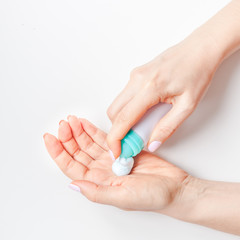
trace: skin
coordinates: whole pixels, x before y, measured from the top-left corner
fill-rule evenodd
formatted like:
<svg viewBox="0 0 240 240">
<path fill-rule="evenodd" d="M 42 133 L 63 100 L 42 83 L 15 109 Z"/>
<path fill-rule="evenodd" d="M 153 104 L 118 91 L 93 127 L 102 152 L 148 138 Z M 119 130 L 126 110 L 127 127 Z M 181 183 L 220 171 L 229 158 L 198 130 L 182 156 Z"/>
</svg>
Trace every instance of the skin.
<svg viewBox="0 0 240 240">
<path fill-rule="evenodd" d="M 132 210 L 151 211 L 163 214 L 186 221 L 199 224 L 227 232 L 240 235 L 240 183 L 227 183 L 210 181 L 198 179 L 191 176 L 183 170 L 153 154 L 143 151 L 135 158 L 134 166 L 130 175 L 118 177 L 113 174 L 111 168 L 113 162 L 108 153 L 108 148 L 106 142 L 107 134 L 102 131 L 86 120 L 78 118 L 74 116 L 69 116 L 68 121 L 61 121 L 59 125 L 58 138 L 48 133 L 44 134 L 44 139 L 47 150 L 52 158 L 65 175 L 72 179 L 76 190 L 78 190 L 91 201 L 98 203 L 111 205 L 126 210 Z"/>
<path fill-rule="evenodd" d="M 58 139 L 52 135 L 48 134 L 44 135 L 45 144 L 50 155 L 59 167 L 67 176 L 73 180 L 85 180 L 86 186 L 100 189 L 103 191 L 111 192 L 111 196 L 95 194 L 87 191 L 86 196 L 92 201 L 107 204 L 111 204 L 120 208 L 135 210 L 148 210 L 161 209 L 170 203 L 175 197 L 181 189 L 182 184 L 188 176 L 186 172 L 182 170 L 162 159 L 154 155 L 144 151 L 135 158 L 134 166 L 130 175 L 119 177 L 115 176 L 111 169 L 113 162 L 109 155 L 106 140 L 106 134 L 85 119 L 79 119 L 74 116 L 69 116 L 69 123 L 62 120 L 59 126 Z"/>
<path fill-rule="evenodd" d="M 201 27 L 196 30 L 182 42 L 167 50 L 149 63 L 135 69 L 132 73 L 129 82 L 123 91 L 114 101 L 108 110 L 108 114 L 113 124 L 111 131 L 108 135 L 84 119 L 79 119 L 73 116 L 68 117 L 69 122 L 61 121 L 59 128 L 58 138 L 50 134 L 45 134 L 44 139 L 48 152 L 62 171 L 72 180 L 72 185 L 91 201 L 115 206 L 127 210 L 136 210 L 151 211 L 167 215 L 185 221 L 202 225 L 227 232 L 240 235 L 240 184 L 210 181 L 195 178 L 181 169 L 150 153 L 143 151 L 135 159 L 135 163 L 130 175 L 119 177 L 114 176 L 111 170 L 112 161 L 108 153 L 109 146 L 115 157 L 119 157 L 121 150 L 120 141 L 134 124 L 141 118 L 148 108 L 160 102 L 172 103 L 173 109 L 158 123 L 151 136 L 149 142 L 155 141 L 164 142 L 193 111 L 206 91 L 216 70 L 223 60 L 239 48 L 240 44 L 240 0 L 234 0 Z"/>
<path fill-rule="evenodd" d="M 148 148 L 153 141 L 159 142 L 158 146 L 169 138 L 182 123 L 195 109 L 210 85 L 212 79 L 214 74 L 224 59 L 230 55 L 238 49 L 240 45 L 240 0 L 235 0 L 230 3 L 206 23 L 197 29 L 185 39 L 179 43 L 165 51 L 148 63 L 136 68 L 131 72 L 129 82 L 120 94 L 115 98 L 113 102 L 109 107 L 107 113 L 112 123 L 112 127 L 108 135 L 107 140 L 109 146 L 115 158 L 119 156 L 121 152 L 121 140 L 131 128 L 144 114 L 151 107 L 160 102 L 165 102 L 173 105 L 172 109 L 159 122 L 154 129 L 149 139 Z M 150 152 L 157 149 L 149 147 Z"/>
</svg>

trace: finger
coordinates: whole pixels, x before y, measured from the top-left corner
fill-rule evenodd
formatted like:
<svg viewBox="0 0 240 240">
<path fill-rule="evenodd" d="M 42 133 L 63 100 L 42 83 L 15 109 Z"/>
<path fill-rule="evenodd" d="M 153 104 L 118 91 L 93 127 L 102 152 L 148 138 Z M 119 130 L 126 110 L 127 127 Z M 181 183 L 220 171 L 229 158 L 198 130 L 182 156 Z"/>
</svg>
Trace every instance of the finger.
<svg viewBox="0 0 240 240">
<path fill-rule="evenodd" d="M 93 140 L 84 130 L 82 126 L 81 122 L 77 117 L 73 116 L 69 116 L 68 118 L 70 126 L 72 130 L 73 135 L 81 150 L 88 154 L 88 155 L 94 159 L 94 160 L 99 159 L 105 155 L 106 157 L 106 151 L 93 141 Z"/>
<path fill-rule="evenodd" d="M 195 105 L 189 104 L 189 102 L 185 97 L 181 97 L 173 106 L 171 110 L 160 120 L 154 129 L 151 135 L 148 143 L 148 147 L 149 151 L 153 152 L 168 138 L 169 138 L 182 123 L 193 111 L 195 107 L 193 106 Z"/>
<path fill-rule="evenodd" d="M 50 134 L 45 134 L 44 137 L 45 144 L 49 154 L 63 172 L 66 175 L 70 178 L 74 180 L 80 179 L 84 179 L 84 177 L 88 170 L 87 167 L 80 163 L 74 160 L 64 149 L 62 145 L 56 137 Z"/>
<path fill-rule="evenodd" d="M 85 131 L 90 137 L 93 141 L 106 151 L 110 150 L 109 149 L 107 145 L 106 140 L 107 135 L 106 133 L 102 131 L 90 122 L 88 120 L 80 118 L 80 122 L 82 123 L 82 126 Z"/>
<path fill-rule="evenodd" d="M 124 208 L 128 200 L 128 192 L 125 187 L 119 186 L 114 186 L 98 185 L 92 182 L 86 181 L 75 181 L 71 183 L 69 187 L 80 192 L 91 201 L 98 203 L 104 204 L 111 205 L 121 208 Z"/>
<path fill-rule="evenodd" d="M 137 91 L 137 87 L 132 84 L 131 85 L 130 82 L 127 85 L 114 100 L 107 110 L 107 114 L 112 123 L 113 122 L 117 115 L 128 102 L 133 98 Z"/>
<path fill-rule="evenodd" d="M 63 120 L 59 122 L 58 137 L 64 147 L 65 150 L 77 161 L 82 163 L 83 165 L 88 166 L 89 166 L 93 159 L 87 154 L 79 149 L 79 147 L 77 143 L 73 137 L 71 129 L 69 123 Z"/>
<path fill-rule="evenodd" d="M 111 129 L 107 137 L 107 142 L 109 147 L 113 153 L 114 157 L 116 158 L 120 155 L 121 151 L 121 141 L 123 138 L 134 124 L 141 118 L 148 109 L 159 102 L 159 98 L 155 95 L 149 92 L 147 88 L 145 88 L 137 94 L 119 113 L 114 121 Z"/>
</svg>

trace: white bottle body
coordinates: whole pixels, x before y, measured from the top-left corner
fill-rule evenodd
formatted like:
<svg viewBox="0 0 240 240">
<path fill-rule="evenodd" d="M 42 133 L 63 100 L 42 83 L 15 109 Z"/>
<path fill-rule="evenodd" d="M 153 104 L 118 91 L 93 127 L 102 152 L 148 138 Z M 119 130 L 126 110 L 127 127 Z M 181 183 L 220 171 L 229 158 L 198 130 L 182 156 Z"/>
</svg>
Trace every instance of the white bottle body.
<svg viewBox="0 0 240 240">
<path fill-rule="evenodd" d="M 146 146 L 153 130 L 161 118 L 163 118 L 166 113 L 169 112 L 172 107 L 172 105 L 171 104 L 163 103 L 158 103 L 158 104 L 149 109 L 140 120 L 140 121 L 135 124 L 132 128 L 133 131 L 139 135 L 142 139 L 144 143 L 144 146 Z"/>
<path fill-rule="evenodd" d="M 159 121 L 172 107 L 172 104 L 160 103 L 153 107 L 148 110 L 140 120 L 140 121 L 133 126 L 132 129 L 143 141 L 145 146 L 147 145 L 150 135 L 152 132 L 154 128 Z M 116 174 L 114 175 L 121 176 L 128 175 L 131 171 L 132 168 L 134 164 L 134 159 L 131 157 L 127 158 L 123 158 L 119 157 L 120 158 L 116 159 L 112 166 L 112 171 Z"/>
</svg>

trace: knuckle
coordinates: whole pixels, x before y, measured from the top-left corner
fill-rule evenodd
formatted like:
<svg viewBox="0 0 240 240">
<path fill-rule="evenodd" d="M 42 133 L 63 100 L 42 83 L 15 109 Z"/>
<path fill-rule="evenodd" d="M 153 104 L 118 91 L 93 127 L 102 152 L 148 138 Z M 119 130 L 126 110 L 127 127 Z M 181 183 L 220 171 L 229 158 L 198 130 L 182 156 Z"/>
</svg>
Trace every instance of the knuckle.
<svg viewBox="0 0 240 240">
<path fill-rule="evenodd" d="M 143 79 L 144 75 L 144 72 L 142 67 L 137 67 L 133 69 L 130 74 L 130 80 L 139 80 Z"/>
<path fill-rule="evenodd" d="M 99 188 L 101 187 L 97 186 L 95 191 L 91 192 L 93 193 L 89 195 L 88 198 L 89 200 L 95 203 L 100 203 L 100 199 Z"/>
<path fill-rule="evenodd" d="M 170 126 L 167 126 L 163 127 L 160 131 L 160 136 L 164 137 L 165 138 L 171 135 L 175 132 L 176 128 L 168 127 Z"/>
<path fill-rule="evenodd" d="M 156 88 L 153 87 L 153 83 L 149 82 L 151 83 L 146 84 L 145 86 L 145 90 L 143 92 L 143 96 L 148 107 L 150 107 L 158 103 L 160 98 L 159 93 Z"/>
<path fill-rule="evenodd" d="M 167 92 L 167 90 L 165 90 L 169 88 L 169 82 L 168 80 L 169 78 L 165 76 L 166 75 L 161 73 L 157 72 L 159 73 L 155 73 L 155 75 L 151 78 L 147 80 L 145 84 L 145 88 L 147 92 L 151 93 L 151 95 L 159 95 L 160 93 Z"/>
<path fill-rule="evenodd" d="M 127 111 L 121 111 L 118 116 L 117 118 L 117 122 L 119 123 L 123 123 L 129 121 L 129 118 L 130 116 Z"/>
<path fill-rule="evenodd" d="M 107 114 L 110 120 L 112 121 L 114 118 L 114 114 L 115 116 L 113 109 L 113 108 L 111 105 L 107 110 Z"/>
<path fill-rule="evenodd" d="M 107 145 L 110 147 L 115 140 L 114 137 L 113 137 L 111 132 L 107 135 L 106 142 L 107 140 Z"/>
<path fill-rule="evenodd" d="M 145 87 L 149 93 L 150 90 L 150 92 L 154 92 L 157 91 L 159 83 L 159 81 L 155 78 L 152 79 L 147 81 Z"/>
<path fill-rule="evenodd" d="M 185 95 L 185 96 L 183 104 L 184 108 L 184 112 L 192 112 L 196 107 L 198 101 L 195 96 L 191 94 L 189 94 Z"/>
</svg>

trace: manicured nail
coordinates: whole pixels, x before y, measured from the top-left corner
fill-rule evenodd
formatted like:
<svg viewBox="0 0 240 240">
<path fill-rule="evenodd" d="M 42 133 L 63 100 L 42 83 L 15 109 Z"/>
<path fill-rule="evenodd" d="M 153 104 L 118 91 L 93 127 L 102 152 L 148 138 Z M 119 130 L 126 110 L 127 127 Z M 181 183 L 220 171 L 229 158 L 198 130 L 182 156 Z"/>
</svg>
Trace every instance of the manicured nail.
<svg viewBox="0 0 240 240">
<path fill-rule="evenodd" d="M 151 152 L 153 152 L 159 148 L 162 143 L 159 141 L 154 141 L 149 145 L 148 150 Z"/>
<path fill-rule="evenodd" d="M 116 160 L 114 156 L 112 151 L 110 150 L 109 149 L 109 154 L 113 162 L 114 161 Z"/>
<path fill-rule="evenodd" d="M 69 188 L 75 191 L 80 192 L 81 192 L 80 188 L 76 185 L 72 184 L 69 184 Z"/>
</svg>

